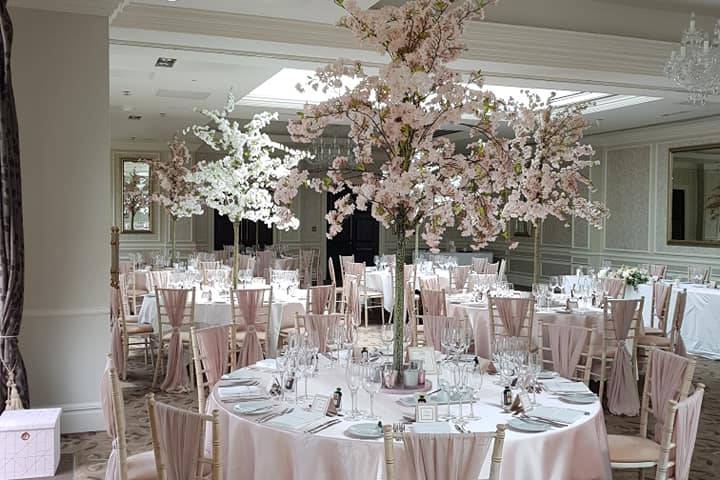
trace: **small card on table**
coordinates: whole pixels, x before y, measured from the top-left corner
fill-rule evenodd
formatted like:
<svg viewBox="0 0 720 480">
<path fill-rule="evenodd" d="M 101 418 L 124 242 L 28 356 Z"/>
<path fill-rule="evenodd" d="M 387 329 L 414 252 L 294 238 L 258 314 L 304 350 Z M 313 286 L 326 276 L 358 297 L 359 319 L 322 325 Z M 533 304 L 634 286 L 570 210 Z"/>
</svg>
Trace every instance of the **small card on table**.
<svg viewBox="0 0 720 480">
<path fill-rule="evenodd" d="M 416 406 L 416 412 L 415 417 L 417 423 L 437 422 L 437 405 L 420 404 Z"/>
<path fill-rule="evenodd" d="M 311 405 L 310 411 L 320 413 L 324 415 L 328 413 L 332 399 L 330 396 L 320 395 L 315 395 L 315 396 Z"/>
</svg>

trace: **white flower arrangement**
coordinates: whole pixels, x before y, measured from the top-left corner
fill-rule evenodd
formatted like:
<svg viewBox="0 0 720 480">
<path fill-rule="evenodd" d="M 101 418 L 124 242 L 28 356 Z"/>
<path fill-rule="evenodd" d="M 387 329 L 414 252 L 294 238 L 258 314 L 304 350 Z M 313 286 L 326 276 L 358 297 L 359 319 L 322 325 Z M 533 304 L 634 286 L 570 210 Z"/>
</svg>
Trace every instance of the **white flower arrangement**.
<svg viewBox="0 0 720 480">
<path fill-rule="evenodd" d="M 637 288 L 638 285 L 647 283 L 650 281 L 650 277 L 647 271 L 640 269 L 636 267 L 630 267 L 622 265 L 615 273 L 615 277 L 624 279 L 627 285 Z"/>
</svg>

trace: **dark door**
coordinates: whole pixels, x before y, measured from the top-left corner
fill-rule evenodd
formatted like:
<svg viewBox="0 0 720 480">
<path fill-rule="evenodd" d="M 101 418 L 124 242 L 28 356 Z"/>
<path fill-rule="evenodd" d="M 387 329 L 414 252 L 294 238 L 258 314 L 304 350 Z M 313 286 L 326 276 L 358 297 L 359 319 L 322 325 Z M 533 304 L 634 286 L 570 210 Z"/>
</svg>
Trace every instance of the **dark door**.
<svg viewBox="0 0 720 480">
<path fill-rule="evenodd" d="M 262 222 L 259 223 L 259 229 L 256 223 L 248 220 L 243 220 L 240 225 L 240 246 L 253 246 L 257 245 L 262 248 L 273 243 L 273 230 Z M 224 245 L 233 245 L 233 231 L 232 224 L 226 216 L 220 216 L 216 210 L 214 213 L 214 250 L 222 250 Z"/>
<path fill-rule="evenodd" d="M 673 189 L 672 196 L 672 212 L 671 239 L 676 240 L 685 240 L 685 191 L 680 189 Z"/>
<path fill-rule="evenodd" d="M 327 252 L 328 258 L 332 258 L 335 269 L 335 275 L 338 282 L 342 283 L 340 276 L 340 267 L 339 256 L 355 255 L 356 262 L 364 262 L 369 266 L 374 265 L 374 257 L 379 251 L 379 223 L 373 218 L 369 211 L 357 211 L 352 215 L 344 220 L 341 232 L 331 239 L 327 239 Z M 334 194 L 328 193 L 327 200 L 327 210 L 331 211 L 334 207 L 335 200 L 342 197 L 345 193 Z"/>
</svg>

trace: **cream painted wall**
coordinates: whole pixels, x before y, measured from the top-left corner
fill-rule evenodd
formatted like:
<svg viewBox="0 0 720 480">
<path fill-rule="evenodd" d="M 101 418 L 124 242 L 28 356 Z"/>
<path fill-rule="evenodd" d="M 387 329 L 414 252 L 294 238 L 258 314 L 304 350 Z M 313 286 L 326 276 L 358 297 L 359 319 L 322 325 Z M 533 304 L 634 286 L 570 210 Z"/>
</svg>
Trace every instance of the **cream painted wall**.
<svg viewBox="0 0 720 480">
<path fill-rule="evenodd" d="M 32 407 L 57 406 L 64 408 L 62 427 L 65 432 L 103 429 L 99 397 L 99 382 L 109 345 L 108 322 L 109 223 L 111 204 L 107 180 L 110 176 L 110 166 L 106 160 L 110 152 L 108 71 L 108 18 L 16 8 L 10 11 L 15 28 L 12 68 L 20 129 L 26 264 L 25 307 L 20 343 L 28 370 Z"/>
</svg>

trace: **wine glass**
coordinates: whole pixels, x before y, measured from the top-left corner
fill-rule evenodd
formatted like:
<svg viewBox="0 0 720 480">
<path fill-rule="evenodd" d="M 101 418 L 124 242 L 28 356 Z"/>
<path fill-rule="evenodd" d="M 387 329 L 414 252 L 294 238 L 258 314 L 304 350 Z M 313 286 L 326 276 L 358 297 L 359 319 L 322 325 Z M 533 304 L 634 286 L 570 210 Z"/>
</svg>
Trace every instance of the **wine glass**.
<svg viewBox="0 0 720 480">
<path fill-rule="evenodd" d="M 312 352 L 309 349 L 303 348 L 298 352 L 297 359 L 297 364 L 298 370 L 301 376 L 304 377 L 304 395 L 301 399 L 306 400 L 309 398 L 308 393 L 308 378 L 311 371 L 314 365 Z"/>
<path fill-rule="evenodd" d="M 367 420 L 377 420 L 378 418 L 374 412 L 374 395 L 379 392 L 382 385 L 382 372 L 379 366 L 375 365 L 366 365 L 362 379 L 362 385 L 364 390 L 369 394 L 370 400 L 370 412 Z"/>
<path fill-rule="evenodd" d="M 390 353 L 390 346 L 392 345 L 394 338 L 394 324 L 389 322 L 381 325 L 381 339 L 384 346 L 384 351 L 382 352 L 386 354 Z"/>
<path fill-rule="evenodd" d="M 453 377 L 453 364 L 449 361 L 443 361 L 438 366 L 438 387 L 446 396 L 446 403 L 447 411 L 445 415 L 438 416 L 440 419 L 447 420 L 457 418 L 450 413 L 451 396 Z"/>
<path fill-rule="evenodd" d="M 475 415 L 474 410 L 474 403 L 482 388 L 485 372 L 480 367 L 473 364 L 472 369 L 468 376 L 468 382 L 467 382 L 470 398 L 469 397 L 470 409 L 470 414 L 467 418 L 475 420 L 481 418 Z"/>
<path fill-rule="evenodd" d="M 351 395 L 351 410 L 346 418 L 349 420 L 355 420 L 361 417 L 361 413 L 357 407 L 357 393 L 363 382 L 363 373 L 364 375 L 363 367 L 357 363 L 350 361 L 346 368 L 345 375 L 346 383 Z"/>
</svg>

